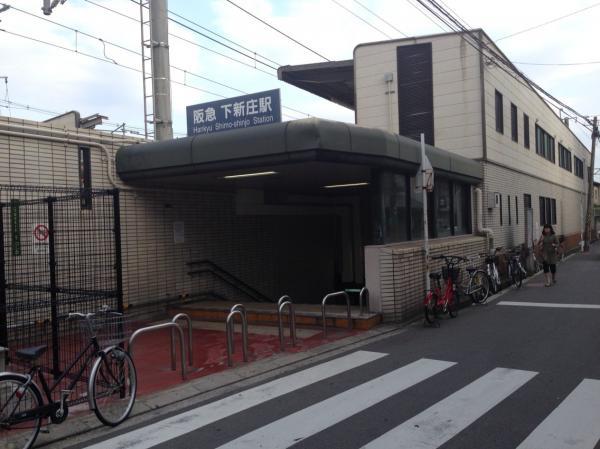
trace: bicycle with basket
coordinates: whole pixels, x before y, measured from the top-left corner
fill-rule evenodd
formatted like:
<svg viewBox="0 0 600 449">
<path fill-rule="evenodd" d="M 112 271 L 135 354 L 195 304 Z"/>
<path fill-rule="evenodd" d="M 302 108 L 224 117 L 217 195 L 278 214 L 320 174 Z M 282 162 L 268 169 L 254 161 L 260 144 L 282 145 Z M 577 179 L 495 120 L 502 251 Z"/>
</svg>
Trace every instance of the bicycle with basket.
<svg viewBox="0 0 600 449">
<path fill-rule="evenodd" d="M 137 378 L 133 361 L 122 345 L 130 335 L 131 327 L 126 316 L 119 313 L 103 310 L 96 313 L 69 313 L 69 319 L 78 319 L 83 330 L 87 335 L 87 345 L 78 354 L 72 362 L 50 385 L 36 360 L 47 351 L 47 345 L 20 349 L 15 352 L 15 357 L 31 365 L 27 374 L 8 372 L 0 373 L 0 440 L 13 448 L 31 448 L 35 442 L 44 421 L 48 420 L 54 424 L 59 424 L 67 420 L 69 409 L 69 398 L 76 385 L 85 375 L 88 370 L 87 397 L 89 407 L 104 425 L 115 426 L 123 422 L 130 414 L 135 401 L 137 389 Z M 68 387 L 60 392 L 59 400 L 53 400 L 53 394 L 64 380 L 69 380 Z"/>
</svg>

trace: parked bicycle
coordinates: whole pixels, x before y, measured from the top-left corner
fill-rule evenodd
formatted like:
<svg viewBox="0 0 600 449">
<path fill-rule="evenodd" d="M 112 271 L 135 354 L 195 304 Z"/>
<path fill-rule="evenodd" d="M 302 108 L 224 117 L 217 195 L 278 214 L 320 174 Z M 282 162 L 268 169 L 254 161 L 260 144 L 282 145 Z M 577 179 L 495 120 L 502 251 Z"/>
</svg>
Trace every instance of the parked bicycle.
<svg viewBox="0 0 600 449">
<path fill-rule="evenodd" d="M 427 292 L 424 302 L 424 314 L 426 322 L 433 324 L 437 321 L 439 315 L 448 313 L 451 318 L 457 317 L 458 311 L 458 301 L 457 284 L 461 269 L 455 266 L 462 262 L 467 260 L 462 257 L 441 255 L 432 257 L 432 259 L 443 259 L 446 266 L 442 268 L 442 273 L 438 272 L 430 273 L 430 277 L 434 283 L 430 291 Z M 443 290 L 441 280 L 443 277 L 445 284 Z"/>
<path fill-rule="evenodd" d="M 520 250 L 514 249 L 509 251 L 508 276 L 509 283 L 517 288 L 521 288 L 523 280 L 527 275 L 527 273 L 523 266 L 521 262 L 521 255 Z"/>
<path fill-rule="evenodd" d="M 108 327 L 113 330 L 113 342 L 123 341 L 123 315 L 109 312 L 95 314 L 70 313 L 69 319 L 75 318 L 80 320 L 89 336 L 88 343 L 66 370 L 50 386 L 36 360 L 47 350 L 47 345 L 17 350 L 14 355 L 22 361 L 32 363 L 27 374 L 5 372 L 0 374 L 0 440 L 15 448 L 31 448 L 39 433 L 43 421 L 48 419 L 55 424 L 60 424 L 68 417 L 69 405 L 69 396 L 86 371 L 91 366 L 88 384 L 88 398 L 89 406 L 95 413 L 98 419 L 106 425 L 115 426 L 124 421 L 129 415 L 135 402 L 137 387 L 136 371 L 132 359 L 126 351 L 118 346 L 110 346 L 104 349 L 100 347 L 98 334 Z M 53 400 L 53 393 L 64 379 L 70 379 L 67 390 L 61 390 L 59 400 Z M 41 389 L 35 381 L 37 376 Z"/>
<path fill-rule="evenodd" d="M 473 302 L 478 304 L 482 304 L 486 302 L 490 293 L 490 283 L 486 271 L 476 267 L 480 260 L 480 255 L 466 258 L 470 265 L 466 269 L 468 276 L 468 280 L 466 283 L 466 288 L 460 292 L 466 295 L 470 296 Z"/>
<path fill-rule="evenodd" d="M 497 253 L 503 248 L 499 247 L 494 250 L 494 254 L 485 256 L 486 270 L 487 275 L 489 282 L 490 289 L 492 293 L 496 293 L 500 291 L 501 287 L 501 281 L 496 261 Z"/>
</svg>

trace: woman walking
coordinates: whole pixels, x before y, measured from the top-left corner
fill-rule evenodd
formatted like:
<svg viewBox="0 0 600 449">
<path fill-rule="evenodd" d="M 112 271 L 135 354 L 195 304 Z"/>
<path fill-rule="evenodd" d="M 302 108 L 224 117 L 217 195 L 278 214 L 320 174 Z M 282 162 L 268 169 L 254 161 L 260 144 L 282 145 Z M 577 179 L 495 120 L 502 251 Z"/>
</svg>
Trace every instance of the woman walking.
<svg viewBox="0 0 600 449">
<path fill-rule="evenodd" d="M 545 286 L 548 287 L 556 283 L 556 272 L 557 254 L 560 243 L 558 238 L 555 233 L 551 224 L 544 224 L 542 234 L 539 243 L 542 255 L 544 276 L 545 276 Z"/>
</svg>

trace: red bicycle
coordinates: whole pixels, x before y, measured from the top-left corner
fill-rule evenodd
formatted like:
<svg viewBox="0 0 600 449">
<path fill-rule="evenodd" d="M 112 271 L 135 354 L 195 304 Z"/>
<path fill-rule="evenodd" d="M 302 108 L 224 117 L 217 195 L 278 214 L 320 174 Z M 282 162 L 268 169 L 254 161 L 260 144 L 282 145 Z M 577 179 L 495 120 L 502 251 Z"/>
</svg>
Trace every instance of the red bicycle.
<svg viewBox="0 0 600 449">
<path fill-rule="evenodd" d="M 459 303 L 458 299 L 457 284 L 460 273 L 460 268 L 456 267 L 459 263 L 468 260 L 459 256 L 453 256 L 440 255 L 431 258 L 433 259 L 444 260 L 446 266 L 442 268 L 442 273 L 438 272 L 430 273 L 429 277 L 433 282 L 431 290 L 427 292 L 424 302 L 424 313 L 426 322 L 433 325 L 437 320 L 439 315 L 448 313 L 451 318 L 457 317 Z M 445 287 L 442 291 L 441 279 L 443 278 L 445 282 Z"/>
</svg>

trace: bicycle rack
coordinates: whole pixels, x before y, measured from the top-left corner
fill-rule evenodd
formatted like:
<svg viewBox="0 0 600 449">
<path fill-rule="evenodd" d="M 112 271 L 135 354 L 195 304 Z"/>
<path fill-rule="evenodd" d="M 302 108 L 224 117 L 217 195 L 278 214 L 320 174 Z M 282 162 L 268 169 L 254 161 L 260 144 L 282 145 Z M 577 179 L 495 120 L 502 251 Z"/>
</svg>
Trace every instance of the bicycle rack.
<svg viewBox="0 0 600 449">
<path fill-rule="evenodd" d="M 186 357 L 184 347 L 184 336 L 181 328 L 176 322 L 167 322 L 138 329 L 130 336 L 128 343 L 128 352 L 133 359 L 133 344 L 138 337 L 143 334 L 148 333 L 167 328 L 171 329 L 175 329 L 178 331 L 180 347 L 181 365 L 182 379 L 186 380 Z M 171 368 L 174 372 L 176 369 L 176 358 L 174 345 L 171 345 Z"/>
<path fill-rule="evenodd" d="M 283 318 L 283 311 L 287 306 L 288 310 L 290 335 L 292 346 L 296 346 L 296 336 L 295 313 L 295 308 L 293 303 L 291 299 L 288 295 L 283 295 L 279 300 L 277 304 L 278 320 L 280 347 L 281 351 L 285 351 L 284 339 Z"/>
<path fill-rule="evenodd" d="M 321 308 L 323 327 L 323 332 L 326 337 L 327 333 L 326 314 L 326 309 L 327 301 L 332 298 L 341 296 L 345 297 L 347 306 L 347 313 L 348 329 L 351 331 L 352 327 L 351 308 L 349 295 L 343 291 L 338 292 L 330 293 L 325 296 L 322 301 Z"/>
<path fill-rule="evenodd" d="M 236 304 L 231 309 L 226 321 L 227 352 L 227 359 L 229 368 L 233 365 L 232 355 L 235 351 L 234 344 L 234 319 L 236 315 L 240 316 L 242 326 L 243 354 L 244 363 L 248 361 L 248 331 L 246 313 L 245 307 L 241 304 Z"/>
<path fill-rule="evenodd" d="M 188 336 L 187 343 L 188 363 L 190 367 L 193 366 L 193 331 L 191 318 L 187 314 L 183 313 L 178 313 L 172 318 L 171 322 L 175 323 L 179 320 L 185 320 L 187 324 L 187 332 Z M 174 349 L 175 341 L 175 330 L 171 328 L 171 351 L 172 355 L 175 351 Z"/>
<path fill-rule="evenodd" d="M 365 305 L 367 306 L 367 311 L 369 308 L 369 292 L 367 288 L 363 287 L 360 291 L 359 295 L 360 315 L 363 315 L 364 311 Z"/>
</svg>

